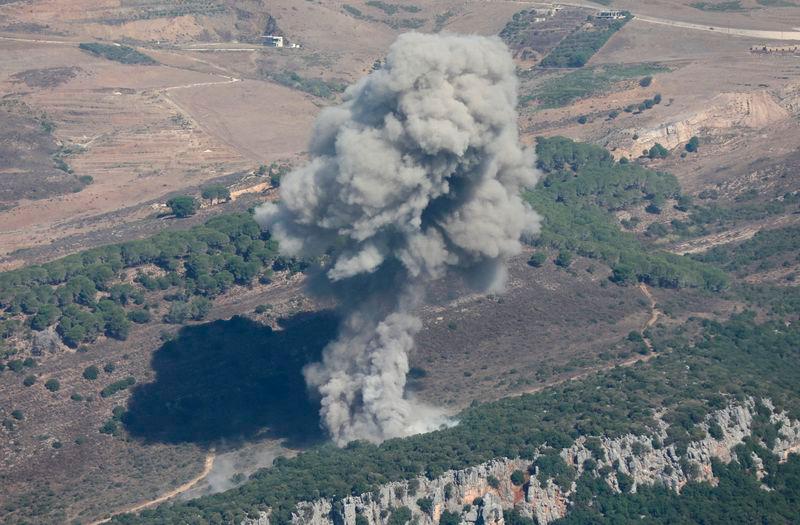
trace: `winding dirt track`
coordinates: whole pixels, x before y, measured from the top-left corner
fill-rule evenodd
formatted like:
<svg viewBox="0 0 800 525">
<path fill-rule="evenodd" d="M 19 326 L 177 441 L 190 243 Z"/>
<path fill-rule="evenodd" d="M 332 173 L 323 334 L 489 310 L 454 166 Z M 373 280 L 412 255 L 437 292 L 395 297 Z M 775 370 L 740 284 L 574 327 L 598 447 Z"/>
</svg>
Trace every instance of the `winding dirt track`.
<svg viewBox="0 0 800 525">
<path fill-rule="evenodd" d="M 153 499 L 113 512 L 109 517 L 96 521 L 90 523 L 89 525 L 98 525 L 109 522 L 115 516 L 127 513 L 134 513 L 152 507 L 169 500 L 191 489 L 206 477 L 212 470 L 215 458 L 215 454 L 211 451 L 205 459 L 203 470 L 195 477 L 174 489 L 167 492 Z"/>
</svg>

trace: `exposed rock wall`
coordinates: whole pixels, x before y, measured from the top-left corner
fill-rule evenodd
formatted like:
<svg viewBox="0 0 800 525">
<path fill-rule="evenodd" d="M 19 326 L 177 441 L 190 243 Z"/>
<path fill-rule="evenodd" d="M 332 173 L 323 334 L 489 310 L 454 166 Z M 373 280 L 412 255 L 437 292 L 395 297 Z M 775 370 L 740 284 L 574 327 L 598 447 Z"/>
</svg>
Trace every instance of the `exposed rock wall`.
<svg viewBox="0 0 800 525">
<path fill-rule="evenodd" d="M 433 525 L 438 523 L 443 511 L 458 513 L 462 525 L 469 525 L 482 522 L 488 525 L 505 525 L 503 510 L 512 508 L 544 525 L 566 515 L 575 484 L 562 488 L 549 479 L 541 485 L 535 469 L 527 476 L 530 460 L 502 458 L 463 470 L 449 471 L 434 480 L 420 477 L 414 480 L 389 483 L 372 492 L 335 501 L 324 499 L 299 503 L 292 519 L 293 525 L 355 525 L 357 515 L 362 515 L 368 525 L 386 525 L 391 514 L 396 508 L 407 507 L 418 525 Z M 614 490 L 620 491 L 618 476 L 623 474 L 633 479 L 632 492 L 640 485 L 661 484 L 678 492 L 689 480 L 701 480 L 716 483 L 711 467 L 712 457 L 729 463 L 734 457 L 733 449 L 751 434 L 757 404 L 751 399 L 711 414 L 703 424 L 706 430 L 715 421 L 723 431 L 718 439 L 709 436 L 702 440 L 690 443 L 683 458 L 676 450 L 674 445 L 663 447 L 657 444 L 666 438 L 667 424 L 659 421 L 659 429 L 654 436 L 626 435 L 615 439 L 601 438 L 599 446 L 587 447 L 585 438 L 579 438 L 574 445 L 559 452 L 562 459 L 580 475 L 587 460 L 593 459 L 598 469 L 611 466 L 607 481 Z M 791 420 L 783 413 L 775 413 L 771 402 L 763 402 L 772 411 L 771 422 L 780 424 L 780 431 L 773 450 L 783 461 L 790 453 L 800 451 L 800 422 Z M 516 469 L 526 473 L 527 482 L 522 487 L 511 484 L 510 477 Z M 245 520 L 241 525 L 269 525 L 268 515 L 263 513 L 258 520 Z M 433 501 L 429 513 L 421 510 L 416 502 L 423 497 Z M 482 505 L 472 505 L 476 498 L 482 498 Z"/>
</svg>

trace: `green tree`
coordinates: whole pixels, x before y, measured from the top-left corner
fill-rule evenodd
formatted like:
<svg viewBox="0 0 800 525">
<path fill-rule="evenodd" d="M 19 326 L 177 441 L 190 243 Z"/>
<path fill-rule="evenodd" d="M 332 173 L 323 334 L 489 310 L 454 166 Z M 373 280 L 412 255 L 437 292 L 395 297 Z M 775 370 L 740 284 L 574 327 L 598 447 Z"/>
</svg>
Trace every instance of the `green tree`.
<svg viewBox="0 0 800 525">
<path fill-rule="evenodd" d="M 55 392 L 59 390 L 60 388 L 60 383 L 57 379 L 53 378 L 46 380 L 44 387 L 51 392 Z"/>
<path fill-rule="evenodd" d="M 659 143 L 657 143 L 648 150 L 648 156 L 650 159 L 661 158 L 665 158 L 669 155 L 669 151 L 665 147 Z"/>
<path fill-rule="evenodd" d="M 198 203 L 192 196 L 177 196 L 167 201 L 167 206 L 171 209 L 173 214 L 178 218 L 184 218 L 195 214 L 198 208 Z"/>
<path fill-rule="evenodd" d="M 567 268 L 572 264 L 573 256 L 571 252 L 565 250 L 561 250 L 555 260 L 555 264 L 560 267 Z"/>
<path fill-rule="evenodd" d="M 85 368 L 82 375 L 86 379 L 91 381 L 96 380 L 99 374 L 99 370 L 97 366 L 92 365 L 86 368 Z"/>
<path fill-rule="evenodd" d="M 525 482 L 524 473 L 520 470 L 516 470 L 511 473 L 510 479 L 513 485 L 518 486 L 522 486 Z"/>
<path fill-rule="evenodd" d="M 226 201 L 230 199 L 230 191 L 226 186 L 219 184 L 209 186 L 203 187 L 201 192 L 202 198 L 207 200 L 218 201 L 222 200 Z"/>
<path fill-rule="evenodd" d="M 698 151 L 699 145 L 699 138 L 696 136 L 692 136 L 685 146 L 686 151 L 690 152 L 694 152 Z"/>
<path fill-rule="evenodd" d="M 547 254 L 542 251 L 535 251 L 528 260 L 528 264 L 533 267 L 538 268 L 542 266 L 547 259 Z"/>
</svg>

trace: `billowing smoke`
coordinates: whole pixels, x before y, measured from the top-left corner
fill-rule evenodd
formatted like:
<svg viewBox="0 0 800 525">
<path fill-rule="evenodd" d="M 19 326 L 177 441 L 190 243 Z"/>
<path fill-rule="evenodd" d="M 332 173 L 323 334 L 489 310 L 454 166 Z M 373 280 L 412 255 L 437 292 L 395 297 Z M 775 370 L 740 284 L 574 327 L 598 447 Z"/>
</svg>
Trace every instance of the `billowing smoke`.
<svg viewBox="0 0 800 525">
<path fill-rule="evenodd" d="M 400 36 L 390 49 L 385 65 L 349 88 L 341 105 L 324 110 L 316 122 L 310 145 L 311 162 L 285 176 L 280 188 L 281 204 L 266 204 L 257 210 L 256 219 L 279 240 L 282 253 L 294 256 L 320 256 L 322 264 L 313 290 L 333 295 L 345 314 L 339 337 L 324 350 L 322 361 L 305 368 L 306 382 L 321 394 L 322 418 L 334 440 L 341 445 L 358 438 L 376 441 L 432 430 L 446 421 L 441 412 L 406 397 L 404 391 L 409 364 L 408 355 L 422 322 L 414 315 L 429 282 L 455 271 L 477 290 L 501 290 L 505 277 L 505 259 L 520 252 L 522 238 L 538 231 L 539 218 L 520 197 L 521 188 L 535 185 L 534 152 L 520 147 L 516 121 L 517 85 L 514 65 L 505 46 L 498 38 L 410 33 Z"/>
</svg>

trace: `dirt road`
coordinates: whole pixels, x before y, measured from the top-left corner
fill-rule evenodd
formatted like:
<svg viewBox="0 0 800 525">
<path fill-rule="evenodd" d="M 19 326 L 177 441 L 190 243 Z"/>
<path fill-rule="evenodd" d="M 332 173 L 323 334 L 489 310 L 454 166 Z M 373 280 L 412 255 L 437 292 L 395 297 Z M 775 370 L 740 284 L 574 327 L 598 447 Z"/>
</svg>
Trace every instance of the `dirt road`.
<svg viewBox="0 0 800 525">
<path fill-rule="evenodd" d="M 96 521 L 90 523 L 90 525 L 98 525 L 109 522 L 115 516 L 127 513 L 135 513 L 148 508 L 152 507 L 169 500 L 191 489 L 206 477 L 212 471 L 215 455 L 212 451 L 207 456 L 205 460 L 204 467 L 200 474 L 178 487 L 163 494 L 154 499 L 143 502 L 112 513 L 109 517 Z"/>
</svg>

